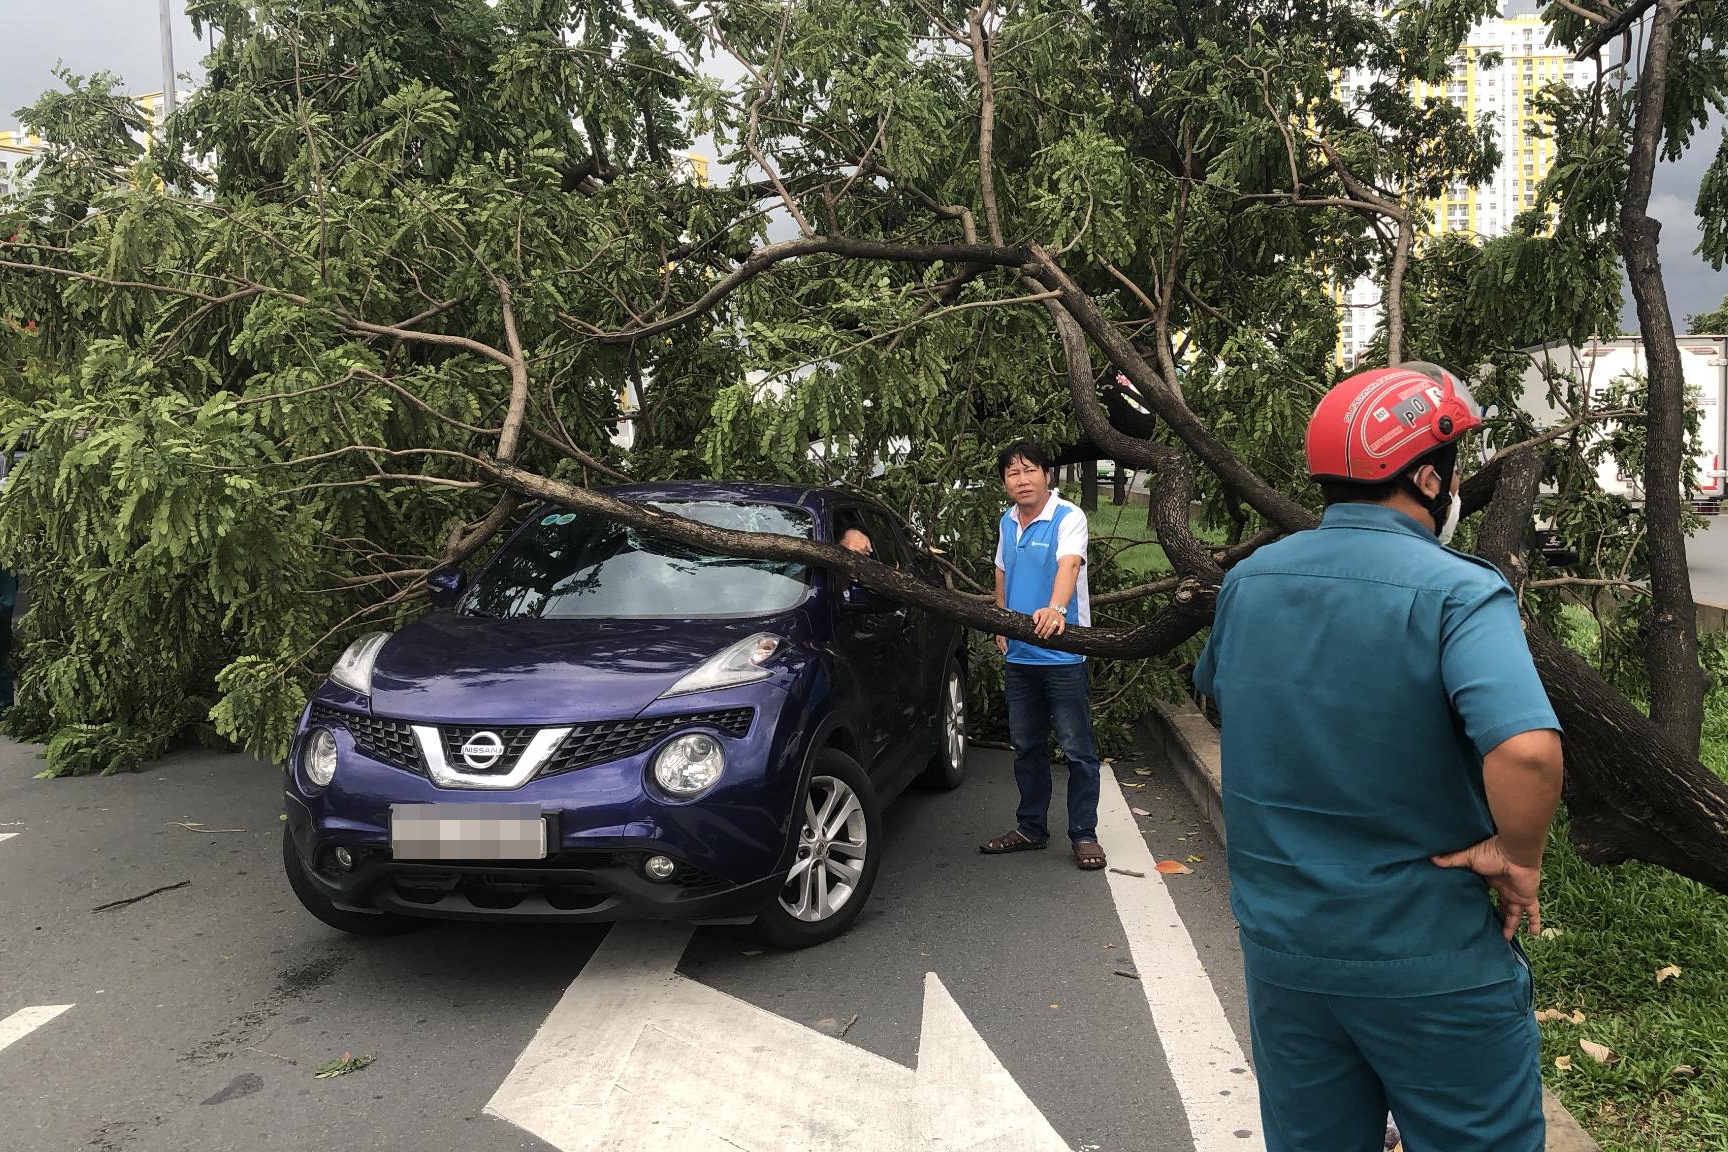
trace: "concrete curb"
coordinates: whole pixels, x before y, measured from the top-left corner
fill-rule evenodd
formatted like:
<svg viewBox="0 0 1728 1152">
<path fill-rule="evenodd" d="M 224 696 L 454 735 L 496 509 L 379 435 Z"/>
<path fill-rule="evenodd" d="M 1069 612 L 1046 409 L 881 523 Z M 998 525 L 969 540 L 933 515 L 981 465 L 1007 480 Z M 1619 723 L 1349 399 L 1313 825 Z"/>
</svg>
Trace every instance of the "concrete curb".
<svg viewBox="0 0 1728 1152">
<path fill-rule="evenodd" d="M 1201 712 L 1189 704 L 1179 706 L 1159 705 L 1147 716 L 1144 727 L 1153 744 L 1161 750 L 1222 841 L 1226 838 L 1221 802 L 1221 758 L 1217 732 Z M 1547 1121 L 1547 1152 L 1602 1152 L 1599 1146 L 1547 1088 L 1543 1087 L 1544 1109 Z"/>
</svg>

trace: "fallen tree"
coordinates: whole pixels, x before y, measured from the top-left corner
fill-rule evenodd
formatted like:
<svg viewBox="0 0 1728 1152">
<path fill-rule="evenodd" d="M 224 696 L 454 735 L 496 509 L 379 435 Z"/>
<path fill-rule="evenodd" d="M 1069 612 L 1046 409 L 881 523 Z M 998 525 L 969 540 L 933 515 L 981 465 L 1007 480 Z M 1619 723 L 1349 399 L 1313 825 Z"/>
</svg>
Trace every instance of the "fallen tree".
<svg viewBox="0 0 1728 1152">
<path fill-rule="evenodd" d="M 0 502 L 0 555 L 30 565 L 41 594 L 24 627 L 26 668 L 10 730 L 48 741 L 50 771 L 128 768 L 197 730 L 278 754 L 309 684 L 350 636 L 421 612 L 427 574 L 470 561 L 539 501 L 611 517 L 698 547 L 826 567 L 987 632 L 1032 639 L 1030 623 L 987 602 L 995 448 L 1021 433 L 1151 474 L 1150 514 L 1173 572 L 1148 582 L 1103 569 L 1097 628 L 1070 630 L 1054 646 L 1111 659 L 1112 696 L 1128 704 L 1205 631 L 1223 572 L 1259 546 L 1316 523 L 1315 495 L 1301 474 L 1301 431 L 1315 399 L 1336 379 L 1337 280 L 1371 272 L 1385 286 L 1387 356 L 1440 360 L 1481 380 L 1501 450 L 1465 486 L 1479 547 L 1526 589 L 1532 647 L 1568 734 L 1573 833 L 1592 860 L 1646 859 L 1726 890 L 1728 787 L 1646 717 L 1633 698 L 1703 690 L 1698 677 L 1628 676 L 1624 650 L 1588 664 L 1549 633 L 1564 582 L 1661 583 L 1644 542 L 1594 489 L 1591 430 L 1607 417 L 1561 381 L 1569 424 L 1542 434 L 1514 407 L 1527 343 L 1606 330 L 1618 305 L 1612 238 L 1536 218 L 1491 245 L 1420 242 L 1425 206 L 1454 182 L 1482 182 L 1499 162 L 1491 137 L 1448 103 L 1411 99 L 1409 83 L 1443 76 L 1469 23 L 1497 6 L 1459 2 L 1389 19 L 1344 8 L 1321 22 L 1276 5 L 839 3 L 600 6 L 578 23 L 523 0 L 416 0 L 382 36 L 333 3 L 277 7 L 208 0 L 192 10 L 221 31 L 209 78 L 149 156 L 124 147 L 124 102 L 104 79 L 76 80 L 26 114 L 49 142 L 23 199 L 0 222 L 6 437 L 35 446 Z M 813 541 L 725 532 L 606 494 L 608 482 L 695 474 L 866 486 L 948 550 L 948 588 Z M 1536 503 L 1576 534 L 1578 571 L 1548 573 L 1526 538 Z M 709 130 L 733 171 L 706 180 L 681 153 Z M 1333 77 L 1356 64 L 1379 68 L 1389 82 L 1347 92 Z M 1583 101 L 1559 127 L 1597 148 Z M 701 70 L 716 55 L 744 76 L 729 90 Z M 1204 538 L 1228 520 L 1230 544 Z"/>
</svg>

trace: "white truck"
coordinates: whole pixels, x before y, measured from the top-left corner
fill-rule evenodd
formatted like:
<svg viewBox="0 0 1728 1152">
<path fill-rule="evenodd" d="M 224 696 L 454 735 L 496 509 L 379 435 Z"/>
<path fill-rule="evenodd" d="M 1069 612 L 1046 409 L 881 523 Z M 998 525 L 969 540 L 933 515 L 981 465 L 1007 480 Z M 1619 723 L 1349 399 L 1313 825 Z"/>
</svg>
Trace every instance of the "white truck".
<svg viewBox="0 0 1728 1152">
<path fill-rule="evenodd" d="M 1593 407 L 1600 408 L 1602 393 L 1619 378 L 1646 374 L 1646 360 L 1641 340 L 1636 335 L 1575 346 L 1557 342 L 1524 350 L 1532 361 L 1526 370 L 1521 407 L 1544 429 L 1568 421 L 1568 412 L 1553 400 L 1547 380 L 1551 370 L 1576 375 L 1591 391 Z M 1701 450 L 1695 460 L 1690 480 L 1694 504 L 1699 512 L 1715 513 L 1723 499 L 1728 449 L 1723 420 L 1724 395 L 1728 390 L 1728 336 L 1681 336 L 1679 346 L 1689 398 L 1701 415 Z M 1620 472 L 1612 458 L 1600 464 L 1597 476 L 1602 490 L 1622 495 L 1637 505 L 1643 502 L 1642 477 Z M 1605 435 L 1606 425 L 1597 425 L 1595 435 Z"/>
</svg>

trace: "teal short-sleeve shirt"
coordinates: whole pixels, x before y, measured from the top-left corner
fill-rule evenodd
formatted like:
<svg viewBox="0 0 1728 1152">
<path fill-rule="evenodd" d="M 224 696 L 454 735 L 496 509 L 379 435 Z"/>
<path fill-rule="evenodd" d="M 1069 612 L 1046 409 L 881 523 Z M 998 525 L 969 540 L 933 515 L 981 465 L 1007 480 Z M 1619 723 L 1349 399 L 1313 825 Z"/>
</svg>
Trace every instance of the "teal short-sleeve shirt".
<svg viewBox="0 0 1728 1152">
<path fill-rule="evenodd" d="M 1429 858 L 1465 848 L 1494 834 L 1481 771 L 1483 756 L 1512 735 L 1560 727 L 1530 657 L 1514 593 L 1499 572 L 1480 560 L 1444 549 L 1429 529 L 1383 505 L 1345 504 L 1328 508 L 1320 528 L 1288 537 L 1257 552 L 1230 571 L 1219 594 L 1214 627 L 1194 675 L 1196 690 L 1216 701 L 1222 720 L 1222 792 L 1234 908 L 1250 973 L 1270 983 L 1312 992 L 1401 996 L 1459 991 L 1513 978 L 1517 961 L 1503 937 L 1484 881 L 1465 869 L 1438 869 Z"/>
</svg>

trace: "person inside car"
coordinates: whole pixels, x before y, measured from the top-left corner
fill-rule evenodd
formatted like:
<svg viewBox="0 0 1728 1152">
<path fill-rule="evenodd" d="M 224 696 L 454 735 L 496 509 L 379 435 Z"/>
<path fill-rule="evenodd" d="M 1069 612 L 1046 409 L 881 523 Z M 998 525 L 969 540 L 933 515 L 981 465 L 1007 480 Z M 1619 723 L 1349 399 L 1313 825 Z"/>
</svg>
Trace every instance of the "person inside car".
<svg viewBox="0 0 1728 1152">
<path fill-rule="evenodd" d="M 857 527 L 848 527 L 842 532 L 839 542 L 841 546 L 847 549 L 866 556 L 873 556 L 873 547 L 867 534 L 861 529 Z"/>
</svg>

